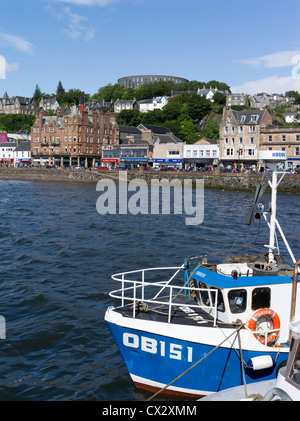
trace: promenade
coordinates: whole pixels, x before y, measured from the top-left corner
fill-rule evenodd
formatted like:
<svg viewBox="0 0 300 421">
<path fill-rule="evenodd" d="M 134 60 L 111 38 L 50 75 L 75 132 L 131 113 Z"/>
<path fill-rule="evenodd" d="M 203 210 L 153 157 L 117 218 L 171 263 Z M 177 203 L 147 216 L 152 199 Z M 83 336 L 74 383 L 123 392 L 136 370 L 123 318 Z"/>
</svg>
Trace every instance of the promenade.
<svg viewBox="0 0 300 421">
<path fill-rule="evenodd" d="M 256 186 L 262 179 L 262 174 L 234 173 L 200 172 L 146 171 L 127 171 L 127 181 L 140 178 L 150 182 L 153 178 L 161 180 L 166 179 L 171 180 L 175 178 L 182 180 L 187 179 L 203 179 L 206 188 L 213 188 L 227 190 L 255 190 Z M 116 181 L 119 181 L 119 172 L 110 170 L 105 171 L 91 170 L 60 169 L 28 168 L 0 168 L 0 180 L 23 180 L 36 181 L 85 182 L 96 182 L 104 178 L 110 178 Z M 283 192 L 300 193 L 300 174 L 286 174 L 280 186 L 279 191 Z M 270 172 L 266 175 L 270 176 Z"/>
</svg>

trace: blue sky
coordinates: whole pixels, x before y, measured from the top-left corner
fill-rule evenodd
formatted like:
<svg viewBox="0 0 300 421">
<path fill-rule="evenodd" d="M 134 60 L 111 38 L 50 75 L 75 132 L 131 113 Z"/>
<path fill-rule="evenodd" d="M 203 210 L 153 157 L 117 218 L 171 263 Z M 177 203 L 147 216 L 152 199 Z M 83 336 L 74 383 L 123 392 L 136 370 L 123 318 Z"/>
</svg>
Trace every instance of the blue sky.
<svg viewBox="0 0 300 421">
<path fill-rule="evenodd" d="M 254 0 L 250 2 L 234 0 L 221 1 L 185 0 L 10 0 L 1 6 L 0 41 L 0 98 L 6 90 L 9 96 L 15 95 L 32 96 L 37 83 L 42 92 L 55 93 L 59 79 L 66 90 L 78 88 L 92 95 L 97 92 L 99 87 L 116 83 L 119 77 L 138 74 L 157 74 L 177 76 L 200 81 L 218 80 L 227 83 L 234 92 L 254 93 L 263 91 L 271 93 L 282 92 L 293 89 L 300 91 L 300 41 L 299 20 L 300 0 Z"/>
</svg>

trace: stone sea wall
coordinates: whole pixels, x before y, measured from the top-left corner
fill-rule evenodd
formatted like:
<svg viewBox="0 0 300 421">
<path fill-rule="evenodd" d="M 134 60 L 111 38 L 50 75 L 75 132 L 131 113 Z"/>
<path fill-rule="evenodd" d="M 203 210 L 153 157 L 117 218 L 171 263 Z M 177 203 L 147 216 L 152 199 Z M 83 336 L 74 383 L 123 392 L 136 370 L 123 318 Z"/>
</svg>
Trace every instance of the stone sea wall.
<svg viewBox="0 0 300 421">
<path fill-rule="evenodd" d="M 205 173 L 197 172 L 193 173 L 189 172 L 168 172 L 146 171 L 142 172 L 136 171 L 126 171 L 128 181 L 133 179 L 140 178 L 150 182 L 152 178 L 159 179 L 165 178 L 169 180 L 176 178 L 181 180 L 188 179 L 203 179 L 205 187 L 210 188 L 234 190 L 255 190 L 255 188 L 262 178 L 262 174 L 245 174 L 223 173 L 219 174 L 214 172 L 210 173 Z M 0 168 L 0 180 L 19 180 L 42 181 L 77 182 L 96 182 L 104 178 L 110 178 L 117 181 L 119 180 L 119 171 L 110 171 L 51 169 L 25 168 Z M 296 174 L 286 174 L 278 190 L 282 191 L 300 193 L 300 175 Z M 269 178 L 272 175 L 268 174 Z"/>
</svg>

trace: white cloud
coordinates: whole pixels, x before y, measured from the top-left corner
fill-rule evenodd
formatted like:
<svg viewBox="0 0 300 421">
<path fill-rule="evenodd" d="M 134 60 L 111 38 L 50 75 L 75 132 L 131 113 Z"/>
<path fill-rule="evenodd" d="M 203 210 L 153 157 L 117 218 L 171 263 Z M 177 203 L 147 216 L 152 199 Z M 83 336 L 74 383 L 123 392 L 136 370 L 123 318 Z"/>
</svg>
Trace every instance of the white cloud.
<svg viewBox="0 0 300 421">
<path fill-rule="evenodd" d="M 67 26 L 63 31 L 70 38 L 75 40 L 81 38 L 85 41 L 91 40 L 95 34 L 95 29 L 87 25 L 88 20 L 86 17 L 72 12 L 68 6 L 64 7 L 58 11 L 54 9 L 47 5 L 46 10 L 50 12 L 57 20 L 61 21 L 66 22 Z"/>
<path fill-rule="evenodd" d="M 290 90 L 295 90 L 300 92 L 300 78 L 296 78 L 292 76 L 285 76 L 281 77 L 277 76 L 273 76 L 253 81 L 247 81 L 240 85 L 231 87 L 231 91 L 235 93 L 240 93 L 242 92 L 250 94 L 255 94 L 260 92 L 273 93 L 284 93 Z"/>
<path fill-rule="evenodd" d="M 288 67 L 293 65 L 293 61 L 295 56 L 300 55 L 300 50 L 296 50 L 292 51 L 283 51 L 265 55 L 263 56 L 248 59 L 244 60 L 238 60 L 239 63 L 248 64 L 254 67 L 275 68 L 284 67 Z"/>
<path fill-rule="evenodd" d="M 19 63 L 15 62 L 13 63 L 6 63 L 6 70 L 8 73 L 12 72 L 20 70 L 19 69 Z"/>
<path fill-rule="evenodd" d="M 12 35 L 1 32 L 0 33 L 0 42 L 2 45 L 6 45 L 21 51 L 31 54 L 33 54 L 34 47 L 31 43 L 27 41 L 22 38 Z"/>
</svg>

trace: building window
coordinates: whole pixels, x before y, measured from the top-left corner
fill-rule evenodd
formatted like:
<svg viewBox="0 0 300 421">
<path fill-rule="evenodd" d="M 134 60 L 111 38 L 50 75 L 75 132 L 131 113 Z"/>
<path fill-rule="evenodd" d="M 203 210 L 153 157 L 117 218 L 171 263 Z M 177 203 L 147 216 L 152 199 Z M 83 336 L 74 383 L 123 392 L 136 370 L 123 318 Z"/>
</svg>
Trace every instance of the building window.
<svg viewBox="0 0 300 421">
<path fill-rule="evenodd" d="M 268 140 L 270 142 L 272 142 L 272 135 L 269 135 Z"/>
<path fill-rule="evenodd" d="M 197 150 L 193 150 L 193 157 L 197 157 Z"/>
<path fill-rule="evenodd" d="M 295 156 L 299 156 L 299 147 L 295 147 Z"/>
<path fill-rule="evenodd" d="M 228 144 L 228 138 L 225 138 L 225 143 Z"/>
<path fill-rule="evenodd" d="M 282 141 L 285 142 L 286 140 L 286 135 L 282 135 Z"/>
<path fill-rule="evenodd" d="M 300 135 L 296 135 L 296 141 L 299 142 L 300 140 Z"/>
<path fill-rule="evenodd" d="M 187 157 L 191 157 L 191 150 L 187 150 Z"/>
<path fill-rule="evenodd" d="M 243 138 L 239 138 L 239 143 L 242 144 L 243 142 Z"/>
<path fill-rule="evenodd" d="M 254 138 L 252 136 L 250 139 L 250 143 L 253 144 L 254 142 Z"/>
<path fill-rule="evenodd" d="M 232 149 L 227 149 L 226 152 L 227 157 L 228 156 L 232 156 L 233 154 L 233 149 L 231 148 Z"/>
</svg>

